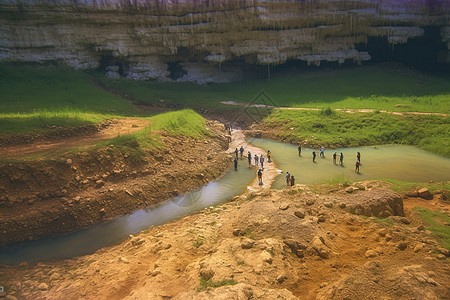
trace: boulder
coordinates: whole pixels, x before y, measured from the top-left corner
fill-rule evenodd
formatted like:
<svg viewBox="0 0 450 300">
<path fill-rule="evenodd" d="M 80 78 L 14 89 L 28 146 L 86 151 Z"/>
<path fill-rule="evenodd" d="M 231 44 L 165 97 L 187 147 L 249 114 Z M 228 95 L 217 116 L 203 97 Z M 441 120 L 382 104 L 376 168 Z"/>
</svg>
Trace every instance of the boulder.
<svg viewBox="0 0 450 300">
<path fill-rule="evenodd" d="M 296 217 L 303 219 L 305 217 L 305 213 L 302 211 L 295 211 L 294 214 Z"/>
<path fill-rule="evenodd" d="M 255 243 L 256 242 L 252 240 L 247 238 L 248 239 L 244 239 L 241 243 L 242 250 L 243 249 L 249 249 L 253 248 L 253 247 Z"/>
<path fill-rule="evenodd" d="M 418 193 L 419 197 L 427 200 L 431 200 L 433 197 L 430 191 L 426 188 L 423 188 L 418 191 Z"/>
</svg>

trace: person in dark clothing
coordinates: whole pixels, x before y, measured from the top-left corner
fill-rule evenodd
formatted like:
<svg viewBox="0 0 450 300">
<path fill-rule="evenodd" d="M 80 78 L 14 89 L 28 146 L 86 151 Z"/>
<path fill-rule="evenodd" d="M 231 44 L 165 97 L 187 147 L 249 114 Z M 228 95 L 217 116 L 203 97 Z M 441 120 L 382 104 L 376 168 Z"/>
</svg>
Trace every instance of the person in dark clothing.
<svg viewBox="0 0 450 300">
<path fill-rule="evenodd" d="M 258 181 L 259 185 L 263 185 L 262 176 L 262 171 L 263 170 L 259 169 L 257 175 L 258 173 Z"/>
<path fill-rule="evenodd" d="M 242 160 L 243 156 L 244 149 L 242 145 L 239 150 L 240 154 L 240 157 Z"/>
<path fill-rule="evenodd" d="M 357 161 L 360 162 L 361 162 L 360 157 L 361 157 L 360 152 L 357 152 Z"/>
<path fill-rule="evenodd" d="M 298 155 L 301 156 L 301 153 L 302 149 L 301 145 L 298 145 L 297 150 L 298 148 Z"/>
<path fill-rule="evenodd" d="M 292 175 L 290 178 L 290 185 L 293 186 L 295 185 L 295 177 Z"/>
<path fill-rule="evenodd" d="M 355 172 L 359 173 L 360 163 L 357 159 L 356 163 Z"/>
<path fill-rule="evenodd" d="M 290 180 L 291 176 L 289 172 L 288 171 L 286 177 L 285 175 L 286 181 L 286 185 L 289 186 L 290 184 Z"/>
<path fill-rule="evenodd" d="M 237 170 L 238 162 L 238 158 L 236 157 L 234 160 L 234 168 L 236 172 Z"/>
<path fill-rule="evenodd" d="M 236 158 L 238 158 L 238 152 L 239 154 L 238 148 L 235 148 L 235 152 L 234 150 Z"/>
<path fill-rule="evenodd" d="M 313 162 L 315 162 L 316 154 L 316 152 L 314 151 L 312 152 L 313 158 Z"/>
<path fill-rule="evenodd" d="M 247 155 L 248 159 L 249 169 L 251 166 L 252 156 L 250 152 L 249 150 Z"/>
<path fill-rule="evenodd" d="M 344 157 L 342 151 L 340 154 L 340 158 L 339 165 L 343 166 L 341 165 L 343 165 L 343 159 Z"/>
<path fill-rule="evenodd" d="M 337 153 L 335 152 L 334 151 L 333 158 L 333 163 L 336 164 Z"/>
</svg>

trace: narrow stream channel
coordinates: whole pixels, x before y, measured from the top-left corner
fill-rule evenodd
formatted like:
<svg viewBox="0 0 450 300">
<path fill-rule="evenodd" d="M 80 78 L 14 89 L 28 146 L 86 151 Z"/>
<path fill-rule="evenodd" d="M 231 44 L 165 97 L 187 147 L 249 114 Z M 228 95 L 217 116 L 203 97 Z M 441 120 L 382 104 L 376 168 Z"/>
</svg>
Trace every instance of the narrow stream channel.
<svg viewBox="0 0 450 300">
<path fill-rule="evenodd" d="M 203 187 L 183 195 L 178 196 L 157 206 L 136 211 L 128 215 L 122 216 L 103 223 L 98 224 L 86 230 L 81 230 L 65 236 L 55 236 L 46 239 L 21 243 L 0 247 L 0 264 L 17 264 L 25 261 L 33 262 L 57 260 L 94 253 L 98 249 L 116 244 L 131 234 L 135 234 L 153 225 L 160 225 L 181 218 L 186 215 L 199 211 L 204 208 L 222 203 L 234 196 L 243 193 L 248 185 L 253 181 L 256 175 L 255 169 L 249 169 L 245 159 L 239 162 L 238 171 L 231 169 L 218 179 L 209 183 Z"/>
<path fill-rule="evenodd" d="M 264 139 L 252 138 L 247 141 L 263 149 L 271 151 L 272 158 L 283 173 L 276 178 L 272 188 L 279 189 L 286 186 L 285 179 L 286 171 L 295 176 L 296 183 L 311 184 L 325 181 L 340 177 L 352 181 L 360 181 L 370 179 L 391 179 L 412 182 L 426 182 L 433 181 L 438 182 L 450 180 L 450 159 L 430 153 L 413 146 L 401 145 L 388 145 L 348 148 L 325 149 L 325 158 L 319 157 L 320 149 L 315 149 L 317 154 L 316 163 L 312 162 L 312 149 L 303 147 L 301 158 L 298 154 L 297 146 L 289 144 Z M 333 164 L 333 152 L 344 154 L 343 166 L 339 166 L 339 156 L 337 160 L 337 164 Z M 360 174 L 355 172 L 356 153 L 361 152 Z"/>
<path fill-rule="evenodd" d="M 178 196 L 169 201 L 154 207 L 136 211 L 131 214 L 117 218 L 65 236 L 58 236 L 36 241 L 0 247 L 0 264 L 17 264 L 24 261 L 31 262 L 58 260 L 92 253 L 101 248 L 113 245 L 125 239 L 128 235 L 137 233 L 153 225 L 160 225 L 180 218 L 188 214 L 194 213 L 206 207 L 222 203 L 234 196 L 243 193 L 247 186 L 255 179 L 255 168 L 249 169 L 244 158 L 240 163 L 237 172 L 232 169 L 226 172 L 224 176 L 198 189 L 184 195 Z M 325 149 L 325 158 L 316 157 L 316 163 L 312 162 L 312 149 L 303 148 L 301 157 L 298 156 L 297 147 L 293 145 L 261 139 L 249 139 L 249 142 L 258 147 L 271 151 L 273 159 L 279 169 L 283 170 L 282 174 L 277 177 L 272 187 L 277 189 L 285 187 L 285 181 L 284 177 L 287 171 L 294 175 L 297 183 L 311 184 L 340 177 L 354 181 L 370 179 L 394 179 L 413 182 L 444 181 L 450 180 L 450 159 L 435 155 L 411 146 L 392 145 L 338 149 Z M 343 166 L 333 164 L 332 157 L 333 152 L 344 153 L 344 162 Z M 361 153 L 361 165 L 359 175 L 354 171 L 357 151 Z"/>
</svg>

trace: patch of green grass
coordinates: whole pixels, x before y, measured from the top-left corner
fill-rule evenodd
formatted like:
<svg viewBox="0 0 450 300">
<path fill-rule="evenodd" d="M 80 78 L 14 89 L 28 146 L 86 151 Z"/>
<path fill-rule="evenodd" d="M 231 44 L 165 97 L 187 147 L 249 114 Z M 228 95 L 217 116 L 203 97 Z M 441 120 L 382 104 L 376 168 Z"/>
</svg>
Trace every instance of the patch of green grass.
<svg viewBox="0 0 450 300">
<path fill-rule="evenodd" d="M 198 248 L 204 244 L 204 237 L 200 236 L 198 236 L 196 242 L 195 240 L 194 247 L 197 248 Z"/>
<path fill-rule="evenodd" d="M 450 216 L 442 212 L 436 211 L 432 211 L 425 208 L 419 207 L 414 207 L 413 210 L 420 213 L 421 217 L 425 220 L 427 224 L 426 228 L 432 232 L 437 236 L 443 247 L 450 250 L 450 227 L 443 223 L 450 223 Z"/>
<path fill-rule="evenodd" d="M 449 113 L 450 89 L 450 75 L 433 75 L 424 73 L 398 65 L 384 65 L 368 66 L 334 70 L 304 70 L 294 73 L 274 72 L 270 80 L 260 78 L 240 83 L 198 85 L 189 83 L 136 82 L 124 79 L 118 80 L 109 80 L 102 77 L 97 78 L 112 89 L 119 90 L 144 103 L 164 103 L 171 106 L 214 109 L 220 111 L 233 108 L 218 103 L 225 100 L 234 100 L 240 102 L 258 102 L 257 96 L 262 90 L 268 95 L 275 106 L 323 108 L 348 108 L 359 109 L 364 108 L 393 111 L 416 111 Z"/>
<path fill-rule="evenodd" d="M 446 196 L 450 198 L 450 182 L 423 183 L 411 182 L 407 182 L 398 180 L 390 179 L 384 179 L 382 180 L 388 182 L 391 184 L 390 188 L 394 191 L 401 194 L 414 191 L 420 188 L 424 187 L 429 189 L 433 193 L 438 190 L 443 191 Z"/>
<path fill-rule="evenodd" d="M 120 97 L 107 92 L 95 86 L 93 79 L 84 72 L 72 70 L 66 67 L 58 66 L 43 66 L 23 64 L 0 63 L 0 89 L 2 92 L 0 99 L 0 111 L 3 113 L 31 113 L 37 110 L 58 111 L 68 108 L 77 111 L 83 111 L 102 114 L 136 115 L 138 113 L 131 103 Z"/>
<path fill-rule="evenodd" d="M 414 145 L 426 150 L 445 156 L 450 157 L 450 121 L 450 116 L 411 115 L 405 116 L 399 116 L 388 114 L 366 113 L 347 113 L 335 111 L 332 115 L 325 116 L 321 112 L 313 111 L 273 110 L 273 112 L 263 120 L 262 126 L 268 129 L 277 128 L 276 138 L 295 143 L 302 143 L 306 140 L 309 145 L 336 145 L 344 147 L 384 144 L 403 144 Z"/>
<path fill-rule="evenodd" d="M 139 131 L 104 142 L 100 143 L 100 145 L 112 144 L 122 146 L 130 147 L 134 149 L 147 150 L 157 148 L 164 148 L 159 132 L 164 131 L 169 134 L 175 136 L 179 136 L 181 135 L 196 138 L 200 138 L 211 135 L 205 128 L 205 119 L 194 111 L 189 109 L 185 110 L 162 113 L 146 119 L 151 120 L 151 125 Z"/>
<path fill-rule="evenodd" d="M 225 280 L 215 282 L 211 280 L 205 280 L 202 276 L 200 279 L 200 286 L 203 288 L 213 287 L 214 288 L 223 286 L 228 285 L 235 285 L 238 283 L 233 279 L 223 279 Z"/>
<path fill-rule="evenodd" d="M 67 108 L 52 111 L 46 110 L 42 110 L 30 113 L 0 113 L 0 133 L 15 134 L 32 132 L 37 131 L 42 131 L 52 127 L 62 127 L 66 128 L 90 124 L 98 123 L 107 119 L 113 118 L 114 116 L 95 113 L 89 113 L 78 110 Z"/>
</svg>

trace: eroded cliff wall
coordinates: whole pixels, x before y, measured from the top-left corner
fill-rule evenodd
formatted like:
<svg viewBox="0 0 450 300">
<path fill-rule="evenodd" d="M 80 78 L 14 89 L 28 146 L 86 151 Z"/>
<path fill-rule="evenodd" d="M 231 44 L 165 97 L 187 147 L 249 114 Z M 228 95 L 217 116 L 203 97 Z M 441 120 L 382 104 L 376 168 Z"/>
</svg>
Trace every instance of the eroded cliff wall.
<svg viewBox="0 0 450 300">
<path fill-rule="evenodd" d="M 379 37 L 393 48 L 414 39 L 423 37 L 427 29 L 432 28 L 436 33 L 435 42 L 440 44 L 440 50 L 433 54 L 440 63 L 449 64 L 450 32 L 450 0 L 306 0 L 302 1 L 226 0 L 57 0 L 0 0 L 0 61 L 59 62 L 75 68 L 103 68 L 110 78 L 122 76 L 138 80 L 150 79 L 204 82 L 238 80 L 246 67 L 256 65 L 277 65 L 292 61 L 301 61 L 318 66 L 323 62 L 350 62 L 359 63 L 371 60 L 371 55 L 364 46 Z"/>
</svg>

